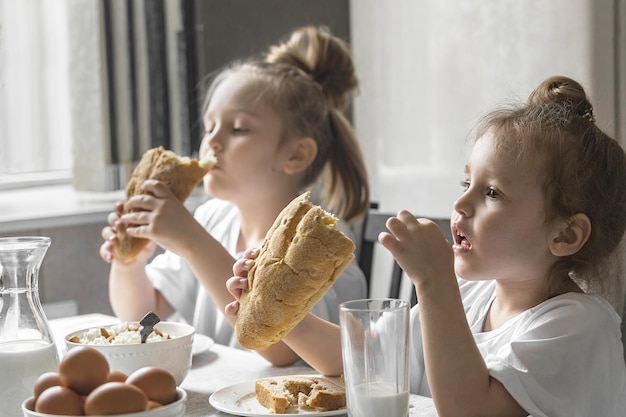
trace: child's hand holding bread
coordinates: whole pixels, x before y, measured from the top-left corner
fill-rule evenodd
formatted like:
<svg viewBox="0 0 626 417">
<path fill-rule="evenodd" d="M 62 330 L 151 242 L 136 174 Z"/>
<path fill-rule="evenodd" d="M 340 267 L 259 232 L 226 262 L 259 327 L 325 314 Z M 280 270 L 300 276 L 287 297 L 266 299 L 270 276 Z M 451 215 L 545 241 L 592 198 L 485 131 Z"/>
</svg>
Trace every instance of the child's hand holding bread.
<svg viewBox="0 0 626 417">
<path fill-rule="evenodd" d="M 354 243 L 338 229 L 336 217 L 309 201 L 308 191 L 295 199 L 280 213 L 265 239 L 253 264 L 250 259 L 236 262 L 234 272 L 247 272 L 247 283 L 235 278 L 228 282 L 228 288 L 239 301 L 239 307 L 230 303 L 225 314 L 236 315 L 235 329 L 239 343 L 249 349 L 264 350 L 279 341 L 293 329 L 330 288 L 345 268 L 353 259 Z M 248 251 L 247 255 L 253 257 L 256 253 Z"/>
<path fill-rule="evenodd" d="M 125 201 L 116 207 L 117 218 L 109 220 L 109 224 L 113 223 L 111 230 L 115 233 L 116 243 L 113 247 L 113 255 L 115 259 L 123 263 L 131 263 L 151 241 L 149 239 L 134 237 L 127 233 L 127 225 L 123 222 L 117 220 L 126 213 L 136 212 L 137 210 L 127 208 L 125 203 L 135 196 L 146 193 L 142 187 L 149 180 L 156 180 L 163 184 L 179 201 L 184 202 L 189 196 L 208 171 L 215 163 L 215 158 L 210 158 L 202 161 L 181 156 L 160 146 L 146 151 L 134 171 L 126 187 L 126 196 Z M 105 259 L 110 255 L 106 254 L 102 255 Z M 113 236 L 102 236 L 106 239 Z"/>
</svg>

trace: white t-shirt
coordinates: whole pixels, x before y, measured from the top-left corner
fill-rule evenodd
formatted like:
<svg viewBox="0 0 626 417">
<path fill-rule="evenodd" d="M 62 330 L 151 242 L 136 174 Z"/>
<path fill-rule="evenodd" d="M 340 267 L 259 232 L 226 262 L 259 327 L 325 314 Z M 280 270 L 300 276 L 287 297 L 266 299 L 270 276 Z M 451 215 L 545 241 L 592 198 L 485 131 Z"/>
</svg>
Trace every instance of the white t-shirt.
<svg viewBox="0 0 626 417">
<path fill-rule="evenodd" d="M 155 288 L 159 290 L 181 318 L 195 327 L 197 332 L 210 336 L 217 343 L 239 347 L 231 325 L 225 320 L 223 313 L 215 305 L 213 301 L 199 283 L 186 261 L 172 252 L 166 251 L 156 257 L 146 268 L 147 275 Z M 242 254 L 236 251 L 240 230 L 240 223 L 238 210 L 234 204 L 220 199 L 210 199 L 199 207 L 194 214 L 195 219 L 237 260 Z M 366 298 L 366 283 L 364 275 L 354 260 L 344 271 L 333 286 L 313 308 L 311 312 L 320 317 L 338 324 L 338 307 L 340 303 L 353 299 Z M 341 221 L 340 226 L 343 232 L 352 237 L 349 228 Z"/>
<path fill-rule="evenodd" d="M 620 329 L 621 320 L 609 303 L 598 295 L 569 293 L 554 297 L 514 317 L 498 328 L 489 332 L 482 332 L 485 317 L 495 295 L 495 281 L 472 282 L 459 279 L 459 286 L 468 322 L 478 347 L 492 376 L 501 382 L 520 405 L 534 417 L 581 417 L 585 416 L 626 417 L 626 375 Z M 419 304 L 411 310 L 411 392 L 431 397 L 424 369 L 423 347 L 419 318 Z"/>
</svg>

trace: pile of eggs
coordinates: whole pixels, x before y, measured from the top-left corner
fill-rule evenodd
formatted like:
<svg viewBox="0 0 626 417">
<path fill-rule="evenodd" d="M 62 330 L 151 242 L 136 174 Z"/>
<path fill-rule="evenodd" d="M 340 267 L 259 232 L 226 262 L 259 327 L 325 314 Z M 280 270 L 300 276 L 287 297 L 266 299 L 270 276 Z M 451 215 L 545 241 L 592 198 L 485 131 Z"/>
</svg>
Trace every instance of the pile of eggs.
<svg viewBox="0 0 626 417">
<path fill-rule="evenodd" d="M 169 404 L 177 400 L 177 387 L 174 377 L 166 370 L 156 367 L 147 367 L 141 368 L 128 375 L 110 368 L 105 356 L 97 350 L 87 346 L 81 346 L 69 350 L 60 363 L 57 372 L 43 373 L 37 380 L 34 387 L 34 411 L 46 414 L 72 416 L 80 416 L 109 415 L 131 413 L 149 410 Z"/>
</svg>

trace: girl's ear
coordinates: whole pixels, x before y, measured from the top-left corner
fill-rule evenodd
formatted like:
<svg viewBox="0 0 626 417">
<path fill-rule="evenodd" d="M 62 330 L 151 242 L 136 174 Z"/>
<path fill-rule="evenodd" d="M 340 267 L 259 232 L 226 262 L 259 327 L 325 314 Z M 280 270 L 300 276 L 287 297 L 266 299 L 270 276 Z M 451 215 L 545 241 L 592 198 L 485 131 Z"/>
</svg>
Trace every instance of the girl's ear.
<svg viewBox="0 0 626 417">
<path fill-rule="evenodd" d="M 288 174 L 295 174 L 306 170 L 311 164 L 314 161 L 317 154 L 317 144 L 313 138 L 309 137 L 305 137 L 296 140 L 287 146 L 290 146 L 289 156 L 284 165 L 284 171 Z"/>
<path fill-rule="evenodd" d="M 555 236 L 550 243 L 550 249 L 553 255 L 561 257 L 574 254 L 580 250 L 587 241 L 591 232 L 591 223 L 587 215 L 583 213 L 577 213 L 566 220 L 561 222 Z"/>
</svg>

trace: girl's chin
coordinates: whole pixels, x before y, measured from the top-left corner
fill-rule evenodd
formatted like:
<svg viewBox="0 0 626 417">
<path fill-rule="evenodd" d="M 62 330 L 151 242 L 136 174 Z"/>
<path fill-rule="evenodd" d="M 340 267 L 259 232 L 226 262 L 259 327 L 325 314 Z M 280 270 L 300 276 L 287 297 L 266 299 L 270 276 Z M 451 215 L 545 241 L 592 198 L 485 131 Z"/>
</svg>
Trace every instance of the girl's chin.
<svg viewBox="0 0 626 417">
<path fill-rule="evenodd" d="M 205 176 L 203 180 L 203 188 L 206 194 L 212 197 L 215 197 L 220 198 L 220 194 L 222 194 L 222 192 L 220 192 L 220 188 L 224 188 L 219 186 L 219 182 L 215 181 L 215 179 L 211 176 Z"/>
<path fill-rule="evenodd" d="M 454 268 L 456 276 L 465 280 L 472 281 L 476 281 L 485 280 L 484 275 L 485 274 L 481 274 L 465 262 L 463 262 L 455 258 Z"/>
<path fill-rule="evenodd" d="M 205 194 L 211 197 L 216 197 L 215 194 L 212 189 L 209 185 L 205 183 L 203 187 Z"/>
</svg>

